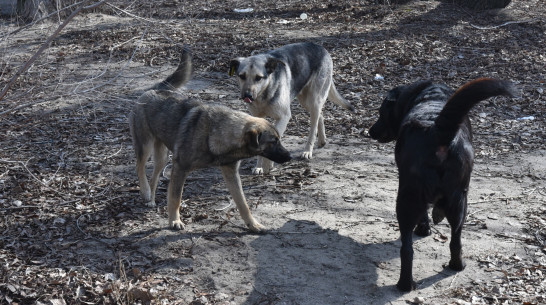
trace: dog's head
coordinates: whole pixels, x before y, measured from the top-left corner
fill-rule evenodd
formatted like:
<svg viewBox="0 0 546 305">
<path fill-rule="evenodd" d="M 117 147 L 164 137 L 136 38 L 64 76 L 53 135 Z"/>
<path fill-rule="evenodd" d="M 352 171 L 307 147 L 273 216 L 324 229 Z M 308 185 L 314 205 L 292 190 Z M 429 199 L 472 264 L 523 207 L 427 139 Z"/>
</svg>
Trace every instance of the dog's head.
<svg viewBox="0 0 546 305">
<path fill-rule="evenodd" d="M 396 140 L 398 135 L 398 132 L 400 127 L 401 119 L 396 116 L 396 109 L 398 98 L 402 89 L 401 86 L 393 89 L 388 92 L 386 97 L 383 101 L 380 107 L 379 112 L 379 117 L 378 119 L 369 130 L 370 137 L 376 140 L 381 143 L 384 143 Z"/>
<path fill-rule="evenodd" d="M 370 137 L 381 143 L 385 143 L 397 140 L 402 122 L 414 105 L 417 96 L 426 88 L 430 86 L 432 82 L 428 80 L 424 81 L 420 81 L 409 85 L 396 87 L 390 90 L 387 94 L 379 110 L 379 118 L 369 130 Z"/>
<path fill-rule="evenodd" d="M 249 123 L 245 126 L 245 142 L 248 149 L 255 155 L 259 155 L 267 158 L 277 163 L 283 163 L 291 160 L 291 155 L 282 145 L 280 141 L 280 137 L 276 129 L 268 122 L 264 119 L 260 119 Z"/>
<path fill-rule="evenodd" d="M 272 73 L 277 69 L 279 65 L 283 65 L 284 63 L 278 59 L 266 54 L 260 54 L 250 57 L 233 59 L 230 64 L 230 76 L 236 75 L 238 79 L 239 85 L 241 92 L 241 99 L 250 104 L 254 102 L 257 98 L 268 86 L 270 82 Z"/>
</svg>

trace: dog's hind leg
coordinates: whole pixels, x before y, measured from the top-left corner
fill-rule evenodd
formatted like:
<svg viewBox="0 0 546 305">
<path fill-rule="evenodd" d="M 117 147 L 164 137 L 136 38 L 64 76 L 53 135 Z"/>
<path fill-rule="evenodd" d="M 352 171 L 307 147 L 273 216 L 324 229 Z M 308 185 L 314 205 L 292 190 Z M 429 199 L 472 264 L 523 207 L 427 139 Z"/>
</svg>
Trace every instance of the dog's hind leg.
<svg viewBox="0 0 546 305">
<path fill-rule="evenodd" d="M 325 102 L 326 102 L 327 92 L 314 92 L 311 84 L 310 87 L 305 87 L 298 96 L 299 103 L 310 113 L 310 129 L 308 137 L 302 157 L 306 159 L 311 159 L 312 157 L 314 145 L 317 137 L 317 131 L 319 141 L 318 146 L 321 147 L 326 144 L 326 138 L 324 124 L 324 120 L 322 114 L 322 108 Z"/>
<path fill-rule="evenodd" d="M 454 199 L 459 202 L 452 202 L 449 206 L 454 208 L 454 209 L 446 213 L 446 217 L 450 225 L 451 229 L 451 235 L 450 248 L 451 258 L 449 264 L 449 268 L 456 271 L 461 271 L 465 268 L 465 264 L 462 258 L 462 245 L 461 238 L 462 230 L 465 218 L 467 206 L 467 201 L 466 192 L 463 192 L 458 199 Z"/>
<path fill-rule="evenodd" d="M 189 173 L 189 169 L 183 167 L 175 160 L 173 160 L 173 166 L 170 179 L 167 198 L 168 204 L 167 211 L 168 209 L 168 218 L 170 227 L 176 229 L 183 229 L 184 227 L 182 222 L 180 218 L 180 208 L 184 183 Z"/>
<path fill-rule="evenodd" d="M 318 147 L 320 148 L 326 145 L 326 136 L 325 132 L 324 119 L 322 113 L 319 118 L 318 125 Z"/>
<path fill-rule="evenodd" d="M 140 142 L 139 139 L 134 139 L 134 145 L 136 156 L 136 169 L 139 182 L 140 192 L 142 197 L 146 204 L 151 201 L 152 197 L 150 186 L 147 179 L 146 172 L 146 164 L 152 153 L 152 145 L 151 141 Z"/>
<path fill-rule="evenodd" d="M 412 186 L 408 186 L 398 191 L 396 210 L 401 237 L 401 241 L 402 245 L 400 250 L 401 266 L 400 277 L 396 287 L 402 291 L 410 291 L 416 288 L 416 284 L 413 279 L 412 273 L 413 259 L 413 229 L 426 213 L 426 205 L 420 202 L 420 197 Z"/>
<path fill-rule="evenodd" d="M 156 140 L 154 144 L 154 150 L 153 155 L 154 167 L 152 175 L 150 181 L 150 186 L 151 196 L 150 201 L 145 204 L 151 208 L 156 206 L 155 199 L 156 191 L 159 179 L 161 173 L 165 167 L 168 161 L 168 150 L 164 144 Z"/>
<path fill-rule="evenodd" d="M 222 174 L 225 181 L 228 189 L 236 205 L 243 220 L 250 230 L 254 232 L 259 232 L 263 230 L 263 226 L 258 223 L 253 217 L 250 211 L 248 206 L 244 195 L 240 178 L 239 174 L 239 170 L 240 160 L 232 164 L 226 165 L 221 167 Z"/>
<path fill-rule="evenodd" d="M 430 236 L 431 234 L 430 220 L 427 212 L 421 219 L 417 225 L 414 231 L 416 235 L 423 237 Z"/>
</svg>

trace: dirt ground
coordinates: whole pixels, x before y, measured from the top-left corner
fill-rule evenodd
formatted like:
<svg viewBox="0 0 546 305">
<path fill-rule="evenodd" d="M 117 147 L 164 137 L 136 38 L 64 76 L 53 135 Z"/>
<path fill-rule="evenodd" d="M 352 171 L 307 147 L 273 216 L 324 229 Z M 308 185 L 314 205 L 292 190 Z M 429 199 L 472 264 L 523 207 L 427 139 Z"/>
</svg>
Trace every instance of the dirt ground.
<svg viewBox="0 0 546 305">
<path fill-rule="evenodd" d="M 110 1 L 95 11 L 81 13 L 63 30 L 34 64 L 17 79 L 0 103 L 0 304 L 493 304 L 546 304 L 546 117 L 546 6 L 542 0 L 514 1 L 504 10 L 472 12 L 445 2 L 419 0 L 393 6 L 386 1 L 188 1 L 171 0 L 165 1 Z M 183 215 L 186 226 L 185 231 L 168 230 L 165 199 L 170 167 L 166 169 L 157 194 L 158 208 L 147 208 L 139 197 L 127 117 L 137 96 L 151 85 L 167 76 L 176 67 L 181 47 L 188 46 L 195 56 L 194 78 L 182 92 L 196 99 L 225 104 L 240 110 L 246 110 L 238 97 L 236 80 L 227 76 L 229 59 L 300 41 L 311 41 L 323 45 L 333 56 L 336 87 L 358 109 L 355 115 L 327 102 L 324 112 L 328 141 L 326 147 L 315 150 L 312 161 L 297 159 L 279 166 L 270 175 L 255 176 L 250 173 L 255 160 L 244 160 L 241 171 L 245 194 L 256 219 L 270 230 L 263 234 L 252 234 L 244 227 L 217 168 L 197 171 L 190 176 L 185 186 Z M 513 80 L 521 91 L 519 99 L 492 98 L 471 110 L 476 158 L 469 196 L 469 213 L 463 233 L 463 249 L 467 267 L 461 273 L 448 270 L 450 229 L 445 221 L 433 227 L 433 235 L 426 238 L 415 237 L 414 276 L 419 288 L 411 293 L 397 292 L 400 241 L 395 212 L 395 201 L 398 184 L 392 144 L 378 144 L 367 136 L 385 92 L 395 86 L 427 78 L 456 87 L 481 76 Z M 12 78 L 67 16 L 57 13 L 48 20 L 26 26 L 7 16 L 0 18 L 0 90 L 4 90 Z M 294 101 L 293 116 L 283 141 L 295 157 L 301 155 L 309 123 L 308 114 Z M 233 9 L 253 9 L 243 14 Z"/>
</svg>

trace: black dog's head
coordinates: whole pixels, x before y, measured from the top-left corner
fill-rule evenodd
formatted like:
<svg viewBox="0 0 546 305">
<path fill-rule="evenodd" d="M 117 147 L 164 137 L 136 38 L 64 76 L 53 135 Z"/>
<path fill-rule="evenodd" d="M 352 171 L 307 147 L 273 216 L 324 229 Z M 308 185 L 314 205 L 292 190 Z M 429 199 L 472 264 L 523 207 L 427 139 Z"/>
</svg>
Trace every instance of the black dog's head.
<svg viewBox="0 0 546 305">
<path fill-rule="evenodd" d="M 401 91 L 401 87 L 397 87 L 389 91 L 381 106 L 379 110 L 379 117 L 378 119 L 369 130 L 370 137 L 376 140 L 381 143 L 384 143 L 396 140 L 402 118 L 396 118 L 395 113 L 396 104 Z"/>
<path fill-rule="evenodd" d="M 411 109 L 417 95 L 427 87 L 431 85 L 432 81 L 426 80 L 428 81 L 420 81 L 409 85 L 396 87 L 388 92 L 379 110 L 379 118 L 369 130 L 370 137 L 381 143 L 385 143 L 393 141 L 397 139 L 403 119 Z"/>
</svg>

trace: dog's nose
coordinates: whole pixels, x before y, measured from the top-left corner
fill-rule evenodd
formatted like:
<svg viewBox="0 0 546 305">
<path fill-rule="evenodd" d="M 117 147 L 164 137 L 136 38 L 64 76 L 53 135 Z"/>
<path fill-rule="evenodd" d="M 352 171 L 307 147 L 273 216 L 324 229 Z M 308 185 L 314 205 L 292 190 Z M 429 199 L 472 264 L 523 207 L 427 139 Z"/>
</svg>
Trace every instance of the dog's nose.
<svg viewBox="0 0 546 305">
<path fill-rule="evenodd" d="M 251 93 L 249 92 L 251 91 L 247 91 L 243 93 L 242 99 L 246 99 L 247 98 L 251 99 L 253 98 Z"/>
</svg>

